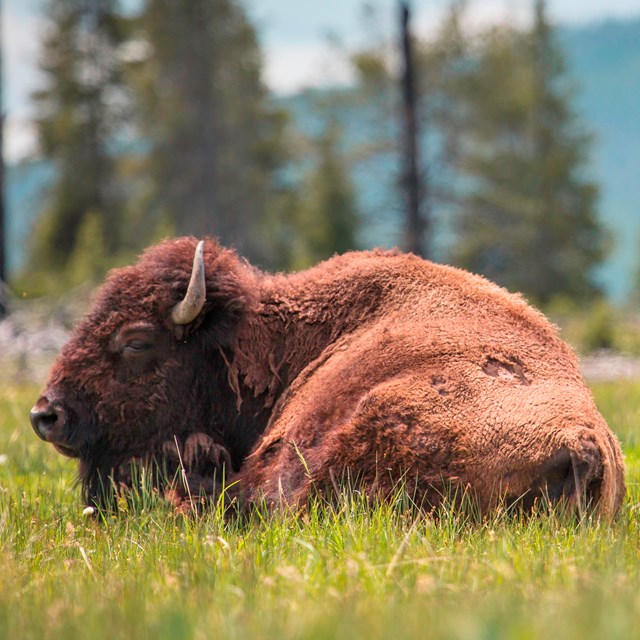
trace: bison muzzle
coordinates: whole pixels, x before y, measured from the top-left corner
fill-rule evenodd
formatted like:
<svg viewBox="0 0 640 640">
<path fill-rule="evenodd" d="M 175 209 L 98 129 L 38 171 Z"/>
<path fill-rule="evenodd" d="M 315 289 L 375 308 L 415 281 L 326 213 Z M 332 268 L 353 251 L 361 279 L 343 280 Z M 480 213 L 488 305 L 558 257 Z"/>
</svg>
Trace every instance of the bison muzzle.
<svg viewBox="0 0 640 640">
<path fill-rule="evenodd" d="M 480 277 L 396 252 L 356 252 L 333 258 L 309 270 L 287 276 L 262 273 L 211 239 L 179 238 L 150 248 L 134 266 L 113 271 L 99 292 L 90 313 L 78 327 L 53 366 L 46 388 L 30 413 L 34 431 L 63 454 L 78 459 L 85 501 L 95 504 L 131 460 L 178 458 L 194 484 L 191 490 L 215 491 L 214 475 L 222 469 L 244 503 L 303 504 L 314 491 L 332 491 L 345 476 L 367 495 L 388 497 L 401 482 L 424 507 L 434 507 L 452 490 L 472 495 L 484 512 L 504 500 L 529 508 L 542 499 L 578 506 L 592 504 L 603 516 L 613 517 L 624 497 L 624 470 L 620 445 L 597 410 L 572 353 L 545 318 L 522 300 Z"/>
</svg>

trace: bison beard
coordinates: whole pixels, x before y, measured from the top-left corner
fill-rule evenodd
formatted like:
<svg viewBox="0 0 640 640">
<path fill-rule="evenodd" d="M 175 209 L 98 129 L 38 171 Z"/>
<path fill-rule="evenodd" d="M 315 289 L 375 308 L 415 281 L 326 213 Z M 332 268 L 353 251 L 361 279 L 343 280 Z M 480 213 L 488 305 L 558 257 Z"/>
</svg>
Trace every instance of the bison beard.
<svg viewBox="0 0 640 640">
<path fill-rule="evenodd" d="M 616 514 L 624 495 L 624 470 L 619 444 L 598 412 L 579 372 L 575 358 L 546 319 L 522 300 L 478 276 L 397 253 L 377 251 L 346 254 L 294 275 L 271 275 L 260 272 L 211 239 L 181 238 L 150 248 L 136 265 L 112 272 L 100 291 L 88 317 L 80 324 L 54 364 L 46 388 L 30 413 L 35 432 L 62 453 L 79 459 L 85 501 L 98 504 L 111 484 L 130 484 L 129 465 L 132 460 L 157 460 L 171 471 L 183 469 L 194 491 L 214 495 L 222 469 L 245 503 L 304 504 L 312 491 L 330 489 L 346 474 L 368 495 L 386 497 L 402 482 L 425 508 L 436 506 L 448 490 L 467 492 L 485 512 L 503 499 L 530 507 L 543 497 L 582 508 L 589 501 L 607 518 Z"/>
</svg>

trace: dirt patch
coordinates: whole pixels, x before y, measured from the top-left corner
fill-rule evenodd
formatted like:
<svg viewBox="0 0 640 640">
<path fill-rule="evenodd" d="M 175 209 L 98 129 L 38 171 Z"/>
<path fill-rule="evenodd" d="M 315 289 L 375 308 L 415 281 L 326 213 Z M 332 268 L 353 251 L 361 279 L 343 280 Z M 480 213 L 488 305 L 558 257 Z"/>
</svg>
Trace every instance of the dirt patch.
<svg viewBox="0 0 640 640">
<path fill-rule="evenodd" d="M 630 355 L 617 353 L 609 351 L 601 351 L 581 358 L 580 361 L 581 370 L 587 381 L 612 381 L 624 379 L 640 379 L 640 358 Z"/>
</svg>

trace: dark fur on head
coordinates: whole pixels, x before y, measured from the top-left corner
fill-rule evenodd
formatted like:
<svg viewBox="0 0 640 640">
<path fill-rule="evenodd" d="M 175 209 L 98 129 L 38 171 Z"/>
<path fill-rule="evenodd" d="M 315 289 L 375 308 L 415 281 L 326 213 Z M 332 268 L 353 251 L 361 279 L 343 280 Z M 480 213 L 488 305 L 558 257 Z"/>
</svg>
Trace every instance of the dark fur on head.
<svg viewBox="0 0 640 640">
<path fill-rule="evenodd" d="M 66 437 L 66 443 L 80 459 L 80 475 L 86 501 L 94 501 L 111 482 L 108 478 L 131 458 L 150 458 L 175 436 L 184 441 L 194 425 L 220 439 L 237 422 L 236 395 L 230 386 L 224 352 L 234 344 L 236 333 L 246 313 L 256 305 L 256 271 L 240 261 L 233 251 L 221 248 L 212 238 L 206 241 L 206 304 L 200 315 L 187 327 L 181 327 L 179 339 L 170 317 L 172 308 L 185 296 L 192 267 L 195 238 L 182 238 L 149 248 L 136 265 L 114 270 L 98 293 L 90 313 L 63 349 L 51 373 L 45 394 L 51 402 L 65 402 L 71 427 Z M 237 467 L 253 442 L 242 443 L 240 432 L 235 432 L 235 463 Z M 134 352 L 119 338 L 129 330 L 140 342 L 141 351 Z M 256 429 L 248 426 L 246 435 L 249 439 Z"/>
</svg>

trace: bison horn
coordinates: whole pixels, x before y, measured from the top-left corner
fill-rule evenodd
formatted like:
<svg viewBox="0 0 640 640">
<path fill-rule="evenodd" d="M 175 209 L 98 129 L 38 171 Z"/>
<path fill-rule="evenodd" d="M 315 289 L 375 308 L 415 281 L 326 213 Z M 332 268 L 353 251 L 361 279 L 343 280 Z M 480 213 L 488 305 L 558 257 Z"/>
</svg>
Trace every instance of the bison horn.
<svg viewBox="0 0 640 640">
<path fill-rule="evenodd" d="M 173 323 L 177 325 L 186 325 L 192 322 L 202 310 L 206 299 L 205 269 L 204 262 L 204 241 L 200 241 L 197 246 L 194 255 L 192 273 L 186 294 L 183 300 L 174 306 L 171 316 Z"/>
</svg>

